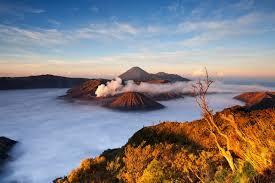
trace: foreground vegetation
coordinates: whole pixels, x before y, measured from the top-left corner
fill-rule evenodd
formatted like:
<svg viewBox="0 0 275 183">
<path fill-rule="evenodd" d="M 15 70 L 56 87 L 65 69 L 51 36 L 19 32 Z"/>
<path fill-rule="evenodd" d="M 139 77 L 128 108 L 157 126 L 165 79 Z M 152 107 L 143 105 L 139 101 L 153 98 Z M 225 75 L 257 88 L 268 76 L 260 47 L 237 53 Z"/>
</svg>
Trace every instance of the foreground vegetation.
<svg viewBox="0 0 275 183">
<path fill-rule="evenodd" d="M 155 126 L 144 127 L 133 135 L 129 140 L 126 145 L 121 148 L 106 151 L 96 158 L 90 158 L 83 161 L 79 167 L 74 170 L 66 177 L 55 180 L 55 182 L 62 183 L 121 182 L 159 183 L 164 182 L 270 182 L 274 181 L 274 143 L 275 109 L 271 109 L 252 111 L 247 111 L 241 107 L 234 107 L 221 111 L 212 117 L 221 133 L 217 134 L 217 129 L 209 130 L 206 118 L 188 123 L 164 122 Z M 217 146 L 217 141 L 224 150 L 229 153 L 232 158 L 232 165 L 230 165 Z M 225 134 L 228 139 L 224 138 L 221 134 Z"/>
</svg>

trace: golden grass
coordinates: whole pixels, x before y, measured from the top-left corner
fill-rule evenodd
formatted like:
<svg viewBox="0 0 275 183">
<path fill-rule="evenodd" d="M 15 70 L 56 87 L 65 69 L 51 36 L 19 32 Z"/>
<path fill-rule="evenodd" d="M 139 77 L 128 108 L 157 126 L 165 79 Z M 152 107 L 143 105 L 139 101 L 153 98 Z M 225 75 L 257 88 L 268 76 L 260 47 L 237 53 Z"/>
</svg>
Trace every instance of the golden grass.
<svg viewBox="0 0 275 183">
<path fill-rule="evenodd" d="M 211 135 L 204 119 L 188 123 L 165 122 L 154 126 L 145 127 L 137 132 L 131 137 L 126 145 L 119 149 L 105 152 L 100 157 L 84 160 L 79 167 L 71 172 L 67 177 L 58 180 L 58 182 L 74 183 L 107 182 L 127 182 L 131 183 L 138 182 L 254 182 L 270 182 L 274 176 L 274 161 L 272 165 L 272 154 L 274 156 L 274 139 L 275 113 L 275 109 L 248 112 L 244 111 L 239 107 L 227 109 L 213 116 L 213 118 L 222 132 L 227 135 L 230 141 L 230 145 L 229 149 L 234 160 L 235 172 L 232 172 L 227 162 L 220 153 Z M 226 140 L 217 134 L 217 140 L 224 149 L 226 146 Z"/>
</svg>

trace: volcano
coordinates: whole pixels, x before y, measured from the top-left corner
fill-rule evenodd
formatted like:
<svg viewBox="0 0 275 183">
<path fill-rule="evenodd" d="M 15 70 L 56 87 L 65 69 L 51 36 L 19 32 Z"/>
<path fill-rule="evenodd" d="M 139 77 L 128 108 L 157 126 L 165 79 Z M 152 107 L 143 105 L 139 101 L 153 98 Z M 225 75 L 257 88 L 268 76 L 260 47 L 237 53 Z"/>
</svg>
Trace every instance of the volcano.
<svg viewBox="0 0 275 183">
<path fill-rule="evenodd" d="M 138 67 L 132 67 L 132 68 L 128 70 L 124 73 L 119 76 L 122 80 L 128 80 L 143 81 L 152 80 L 155 78 L 153 77 L 152 76 L 152 75 L 142 69 Z"/>
<path fill-rule="evenodd" d="M 92 79 L 94 80 L 89 80 L 78 86 L 72 88 L 68 90 L 66 96 L 72 98 L 88 98 L 92 96 L 95 96 L 95 92 L 98 86 L 102 84 L 106 84 L 109 80 L 103 79 Z"/>
<path fill-rule="evenodd" d="M 151 110 L 164 108 L 164 106 L 141 93 L 135 92 L 126 92 L 116 98 L 114 101 L 107 105 L 105 106 L 113 109 L 126 110 Z"/>
<path fill-rule="evenodd" d="M 171 74 L 163 72 L 159 72 L 155 74 L 149 73 L 139 67 L 133 67 L 119 76 L 122 80 L 127 80 L 142 81 L 146 82 L 157 83 L 160 81 L 163 83 L 169 82 L 186 81 L 190 81 L 189 79 L 181 77 L 180 75 L 175 74 Z"/>
<path fill-rule="evenodd" d="M 238 100 L 242 101 L 246 103 L 246 108 L 249 110 L 255 110 L 271 108 L 275 108 L 275 92 L 247 92 L 245 93 L 244 93 L 235 97 L 234 98 Z"/>
</svg>

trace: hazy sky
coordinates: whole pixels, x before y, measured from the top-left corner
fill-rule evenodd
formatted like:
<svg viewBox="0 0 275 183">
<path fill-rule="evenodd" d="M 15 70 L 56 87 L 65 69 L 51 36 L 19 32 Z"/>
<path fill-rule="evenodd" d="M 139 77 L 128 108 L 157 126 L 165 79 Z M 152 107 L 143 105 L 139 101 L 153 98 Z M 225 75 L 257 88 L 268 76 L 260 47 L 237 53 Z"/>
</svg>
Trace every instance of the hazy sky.
<svg viewBox="0 0 275 183">
<path fill-rule="evenodd" d="M 173 1 L 169 0 L 88 0 L 84 1 L 60 0 L 0 0 L 0 76 L 14 76 L 43 74 L 47 73 L 60 75 L 88 77 L 99 77 L 114 76 L 133 66 L 139 66 L 150 72 L 165 71 L 190 76 L 200 75 L 202 67 L 206 66 L 212 75 L 223 77 L 233 76 L 238 77 L 255 77 L 275 79 L 275 1 L 271 0 L 212 1 L 180 0 Z"/>
</svg>

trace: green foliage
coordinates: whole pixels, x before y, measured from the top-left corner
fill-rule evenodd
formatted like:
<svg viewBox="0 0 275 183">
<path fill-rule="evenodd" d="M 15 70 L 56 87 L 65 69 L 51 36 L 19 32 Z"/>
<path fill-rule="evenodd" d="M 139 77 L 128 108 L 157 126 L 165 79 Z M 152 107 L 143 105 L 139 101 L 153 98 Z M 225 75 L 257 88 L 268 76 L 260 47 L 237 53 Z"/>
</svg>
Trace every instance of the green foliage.
<svg viewBox="0 0 275 183">
<path fill-rule="evenodd" d="M 256 170 L 253 167 L 249 162 L 245 162 L 241 160 L 239 160 L 237 164 L 238 164 L 238 169 L 236 170 L 238 170 L 233 176 L 233 181 L 231 182 L 236 183 L 247 183 L 251 181 L 257 174 Z"/>
<path fill-rule="evenodd" d="M 146 168 L 143 173 L 143 174 L 137 182 L 140 183 L 161 183 L 165 181 L 165 177 L 164 172 L 162 168 L 160 162 L 155 159 L 150 162 L 150 163 Z"/>
</svg>

